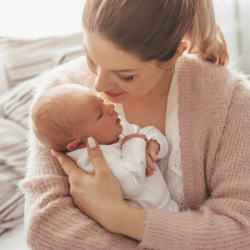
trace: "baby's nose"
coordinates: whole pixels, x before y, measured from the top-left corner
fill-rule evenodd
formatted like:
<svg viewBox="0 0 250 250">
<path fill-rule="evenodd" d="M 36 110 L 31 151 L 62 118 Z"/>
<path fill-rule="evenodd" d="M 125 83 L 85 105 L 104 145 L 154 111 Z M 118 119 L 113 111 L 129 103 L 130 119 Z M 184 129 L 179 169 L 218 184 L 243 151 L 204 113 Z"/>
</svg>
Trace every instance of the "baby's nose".
<svg viewBox="0 0 250 250">
<path fill-rule="evenodd" d="M 112 104 L 108 104 L 108 110 L 109 114 L 113 114 L 114 110 L 114 105 Z"/>
</svg>

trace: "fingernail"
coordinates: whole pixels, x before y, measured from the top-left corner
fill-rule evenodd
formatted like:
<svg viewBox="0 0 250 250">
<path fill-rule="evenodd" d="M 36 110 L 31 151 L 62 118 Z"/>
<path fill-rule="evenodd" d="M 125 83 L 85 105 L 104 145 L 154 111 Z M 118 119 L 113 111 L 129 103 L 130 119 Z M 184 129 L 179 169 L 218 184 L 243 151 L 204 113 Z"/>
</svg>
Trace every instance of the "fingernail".
<svg viewBox="0 0 250 250">
<path fill-rule="evenodd" d="M 55 155 L 53 149 L 51 149 L 51 153 L 54 157 Z"/>
<path fill-rule="evenodd" d="M 92 149 L 96 147 L 96 143 L 94 139 L 95 138 L 89 137 L 88 140 L 89 147 Z"/>
</svg>

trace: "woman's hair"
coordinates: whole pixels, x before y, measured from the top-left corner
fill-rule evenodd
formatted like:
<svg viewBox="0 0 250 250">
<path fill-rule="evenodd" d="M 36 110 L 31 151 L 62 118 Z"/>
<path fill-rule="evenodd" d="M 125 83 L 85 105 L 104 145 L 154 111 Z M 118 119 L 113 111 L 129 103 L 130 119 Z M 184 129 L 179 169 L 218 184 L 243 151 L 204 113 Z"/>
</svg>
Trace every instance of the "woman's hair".
<svg viewBox="0 0 250 250">
<path fill-rule="evenodd" d="M 215 20 L 212 0 L 86 0 L 83 15 L 83 24 L 84 28 L 91 32 L 97 32 L 102 36 L 113 43 L 119 48 L 132 53 L 139 57 L 140 60 L 145 61 L 155 60 L 160 63 L 171 60 L 174 56 L 179 45 L 182 40 L 186 41 L 189 45 L 188 53 L 196 55 L 213 63 L 227 66 L 229 59 L 226 43 L 224 38 Z"/>
</svg>

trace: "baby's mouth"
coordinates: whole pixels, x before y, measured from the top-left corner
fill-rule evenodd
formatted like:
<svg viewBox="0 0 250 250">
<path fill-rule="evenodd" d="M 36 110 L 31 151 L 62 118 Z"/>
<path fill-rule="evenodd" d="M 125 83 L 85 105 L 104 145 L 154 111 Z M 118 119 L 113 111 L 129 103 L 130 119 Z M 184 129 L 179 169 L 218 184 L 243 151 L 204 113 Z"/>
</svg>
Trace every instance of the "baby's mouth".
<svg viewBox="0 0 250 250">
<path fill-rule="evenodd" d="M 117 124 L 119 124 L 121 122 L 120 118 L 117 118 L 116 123 Z"/>
</svg>

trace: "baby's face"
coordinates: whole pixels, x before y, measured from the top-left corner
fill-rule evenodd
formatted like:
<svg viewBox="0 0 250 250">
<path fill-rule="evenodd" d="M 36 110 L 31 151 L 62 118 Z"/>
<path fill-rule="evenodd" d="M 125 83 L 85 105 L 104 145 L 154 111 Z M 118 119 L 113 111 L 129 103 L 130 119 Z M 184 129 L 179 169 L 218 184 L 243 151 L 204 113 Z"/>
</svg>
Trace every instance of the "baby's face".
<svg viewBox="0 0 250 250">
<path fill-rule="evenodd" d="M 81 126 L 82 131 L 81 131 L 85 138 L 92 137 L 100 144 L 110 144 L 116 141 L 119 135 L 122 133 L 123 129 L 120 123 L 120 119 L 118 117 L 118 113 L 114 109 L 114 104 L 106 103 L 98 96 L 91 90 L 86 90 L 86 88 L 82 88 L 82 95 L 80 89 L 76 95 L 76 113 L 75 111 L 77 121 L 83 121 L 82 128 Z"/>
</svg>

